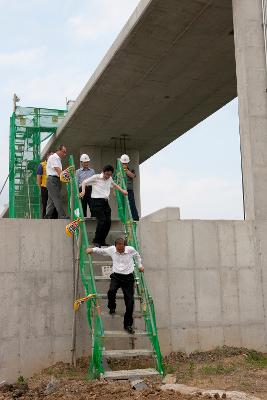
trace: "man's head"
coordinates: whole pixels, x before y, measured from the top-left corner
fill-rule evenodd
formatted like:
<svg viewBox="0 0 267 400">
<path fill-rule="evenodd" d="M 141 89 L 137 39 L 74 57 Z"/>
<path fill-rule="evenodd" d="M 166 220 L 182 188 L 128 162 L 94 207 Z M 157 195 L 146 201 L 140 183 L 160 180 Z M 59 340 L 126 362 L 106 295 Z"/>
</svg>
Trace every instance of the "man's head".
<svg viewBox="0 0 267 400">
<path fill-rule="evenodd" d="M 116 252 L 117 251 L 119 253 L 124 253 L 126 244 L 126 240 L 123 238 L 117 238 L 115 241 Z"/>
<path fill-rule="evenodd" d="M 87 169 L 89 168 L 89 164 L 90 160 L 89 156 L 86 154 L 82 154 L 80 158 L 80 160 L 82 168 Z"/>
<path fill-rule="evenodd" d="M 57 151 L 56 152 L 60 158 L 64 158 L 66 156 L 67 152 L 66 147 L 62 144 L 61 144 L 57 147 Z"/>
<path fill-rule="evenodd" d="M 112 177 L 114 170 L 113 166 L 110 165 L 106 165 L 103 169 L 103 176 L 105 180 L 110 179 L 108 178 Z"/>
</svg>

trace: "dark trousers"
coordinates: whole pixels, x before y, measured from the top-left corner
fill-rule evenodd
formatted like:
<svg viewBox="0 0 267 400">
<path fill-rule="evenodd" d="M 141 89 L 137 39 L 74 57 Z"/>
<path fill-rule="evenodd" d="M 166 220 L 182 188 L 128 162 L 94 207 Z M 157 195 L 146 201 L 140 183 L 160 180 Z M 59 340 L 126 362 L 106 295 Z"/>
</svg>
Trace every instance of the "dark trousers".
<svg viewBox="0 0 267 400">
<path fill-rule="evenodd" d="M 56 208 L 58 215 L 59 218 L 65 218 L 66 216 L 65 212 L 62 205 L 61 192 L 61 183 L 59 177 L 53 176 L 48 176 L 47 179 L 46 185 L 48 192 L 48 200 L 46 210 L 46 218 L 51 219 L 53 214 L 54 208 Z"/>
<path fill-rule="evenodd" d="M 108 293 L 108 308 L 115 310 L 116 308 L 116 294 L 119 288 L 121 288 L 124 296 L 124 300 L 126 308 L 126 311 L 124 315 L 124 328 L 126 328 L 133 325 L 133 321 L 134 299 L 134 277 L 133 273 L 126 275 L 116 273 L 112 273 L 110 276 L 111 279 L 110 286 Z"/>
<path fill-rule="evenodd" d="M 93 240 L 94 243 L 97 243 L 101 245 L 104 245 L 105 241 L 110 229 L 111 225 L 111 209 L 107 200 L 99 198 L 92 198 L 91 205 L 92 212 L 97 221 L 97 225 L 95 234 L 95 238 Z"/>
<path fill-rule="evenodd" d="M 134 191 L 132 189 L 128 189 L 128 198 L 130 206 L 132 217 L 134 221 L 139 221 L 139 217 L 135 202 Z"/>
<path fill-rule="evenodd" d="M 41 193 L 42 211 L 42 218 L 44 219 L 46 215 L 46 210 L 48 199 L 48 191 L 46 187 L 41 186 Z M 51 218 L 53 219 L 57 219 L 58 217 L 58 215 L 56 210 L 55 207 Z"/>
<path fill-rule="evenodd" d="M 93 216 L 91 206 L 91 200 L 92 186 L 86 186 L 85 190 L 85 194 L 83 198 L 81 200 L 83 211 L 84 217 L 87 217 L 87 205 L 88 205 L 90 210 L 91 216 Z M 81 186 L 79 189 L 79 192 L 83 191 L 82 190 Z"/>
</svg>

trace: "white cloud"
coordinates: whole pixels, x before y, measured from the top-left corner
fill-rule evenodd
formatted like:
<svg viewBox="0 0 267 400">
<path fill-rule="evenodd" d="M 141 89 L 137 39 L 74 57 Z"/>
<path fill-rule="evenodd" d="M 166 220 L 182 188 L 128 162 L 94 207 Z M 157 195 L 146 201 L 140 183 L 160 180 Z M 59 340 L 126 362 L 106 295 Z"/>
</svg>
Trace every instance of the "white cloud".
<svg viewBox="0 0 267 400">
<path fill-rule="evenodd" d="M 187 180 L 174 170 L 165 168 L 141 168 L 141 186 L 142 214 L 143 216 L 165 207 L 180 207 L 181 218 L 186 219 L 243 219 L 242 202 L 242 192 L 240 186 L 235 182 L 230 182 L 223 179 L 210 177 L 199 179 L 188 178 Z"/>
<path fill-rule="evenodd" d="M 75 100 L 89 77 L 87 73 L 66 68 L 68 69 L 60 71 L 49 70 L 46 74 L 35 76 L 31 78 L 26 77 L 24 78 L 19 77 L 18 79 L 10 80 L 1 88 L 2 96 L 11 99 L 14 92 L 18 94 L 21 99 L 21 104 L 23 105 L 60 108 L 65 105 L 65 97 Z"/>
<path fill-rule="evenodd" d="M 37 62 L 41 62 L 44 56 L 46 51 L 44 47 L 40 47 L 42 48 L 37 48 L 20 50 L 13 52 L 4 52 L 0 53 L 0 68 L 3 67 L 16 67 L 29 66 Z"/>
<path fill-rule="evenodd" d="M 120 28 L 124 25 L 126 20 L 139 2 L 139 0 L 93 0 L 88 3 L 86 8 L 83 13 L 69 18 L 68 20 L 68 24 L 71 30 L 72 35 L 79 39 L 84 39 L 93 41 L 111 32 Z"/>
</svg>

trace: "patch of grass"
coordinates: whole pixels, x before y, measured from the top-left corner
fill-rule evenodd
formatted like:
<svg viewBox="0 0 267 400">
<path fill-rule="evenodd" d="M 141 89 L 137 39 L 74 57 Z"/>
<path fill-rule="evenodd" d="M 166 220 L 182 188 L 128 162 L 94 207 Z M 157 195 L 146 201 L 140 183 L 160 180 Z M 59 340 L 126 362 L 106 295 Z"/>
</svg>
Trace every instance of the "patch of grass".
<svg viewBox="0 0 267 400">
<path fill-rule="evenodd" d="M 46 373 L 49 375 L 53 375 L 53 369 L 50 367 L 49 366 L 46 370 Z"/>
<path fill-rule="evenodd" d="M 245 389 L 249 389 L 251 387 L 251 383 L 250 383 L 247 381 L 241 381 L 240 384 L 241 387 Z"/>
<path fill-rule="evenodd" d="M 194 362 L 192 361 L 190 361 L 188 368 L 188 372 L 191 377 L 195 374 L 194 373 L 196 367 Z"/>
<path fill-rule="evenodd" d="M 201 370 L 204 375 L 223 375 L 228 374 L 234 371 L 234 368 L 235 367 L 231 366 L 226 367 L 221 364 L 216 364 L 218 365 L 207 365 L 203 366 Z"/>
<path fill-rule="evenodd" d="M 267 366 L 267 358 L 265 355 L 254 350 L 252 350 L 247 353 L 246 361 L 250 364 L 259 368 L 266 368 Z"/>
<path fill-rule="evenodd" d="M 176 372 L 175 366 L 174 365 L 166 364 L 164 365 L 165 373 L 168 374 L 172 374 Z"/>
<path fill-rule="evenodd" d="M 25 378 L 21 375 L 17 378 L 17 383 L 20 384 L 26 384 L 27 383 L 27 379 Z"/>
</svg>

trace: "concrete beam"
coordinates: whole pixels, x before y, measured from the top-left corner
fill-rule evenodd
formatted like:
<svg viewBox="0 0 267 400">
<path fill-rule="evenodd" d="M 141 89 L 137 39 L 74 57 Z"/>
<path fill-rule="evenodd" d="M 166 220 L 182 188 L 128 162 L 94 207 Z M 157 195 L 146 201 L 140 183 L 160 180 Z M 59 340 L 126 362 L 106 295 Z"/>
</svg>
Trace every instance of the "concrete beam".
<svg viewBox="0 0 267 400">
<path fill-rule="evenodd" d="M 231 0 L 218 1 L 198 0 L 163 0 L 142 0 L 125 26 L 82 91 L 77 100 L 48 146 L 52 147 L 59 142 L 65 143 L 72 153 L 78 153 L 83 146 L 92 145 L 114 147 L 114 137 L 118 138 L 127 134 L 127 148 L 139 150 L 141 163 L 148 158 L 217 110 L 236 96 L 236 80 Z"/>
</svg>

